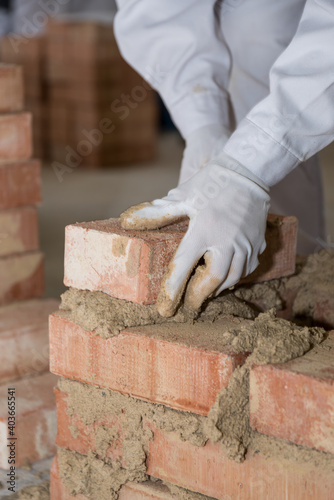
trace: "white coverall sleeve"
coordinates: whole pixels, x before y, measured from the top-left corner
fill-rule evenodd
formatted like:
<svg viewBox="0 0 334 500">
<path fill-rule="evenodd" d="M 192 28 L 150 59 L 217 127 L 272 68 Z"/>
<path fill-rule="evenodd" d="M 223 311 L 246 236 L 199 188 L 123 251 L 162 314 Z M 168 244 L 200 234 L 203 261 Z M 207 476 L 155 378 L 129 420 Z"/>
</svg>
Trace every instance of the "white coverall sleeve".
<svg viewBox="0 0 334 500">
<path fill-rule="evenodd" d="M 281 180 L 299 164 L 312 156 L 334 140 L 334 4 L 333 0 L 307 0 L 305 8 L 297 31 L 290 44 L 273 65 L 270 74 L 270 94 L 252 109 L 225 145 L 224 151 L 260 178 L 269 186 L 273 186 Z"/>
<path fill-rule="evenodd" d="M 114 25 L 115 35 L 123 57 L 159 92 L 177 127 L 185 139 L 195 130 L 207 125 L 221 124 L 229 130 L 229 102 L 227 90 L 230 70 L 230 54 L 220 30 L 219 11 L 216 7 L 216 0 L 137 0 L 117 0 L 119 10 L 116 15 Z"/>
</svg>

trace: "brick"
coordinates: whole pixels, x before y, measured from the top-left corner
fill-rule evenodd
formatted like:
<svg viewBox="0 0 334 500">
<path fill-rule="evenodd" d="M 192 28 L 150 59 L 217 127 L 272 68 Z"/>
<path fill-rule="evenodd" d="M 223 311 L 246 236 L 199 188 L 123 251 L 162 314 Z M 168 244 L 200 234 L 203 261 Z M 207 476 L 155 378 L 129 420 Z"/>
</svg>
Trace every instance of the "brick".
<svg viewBox="0 0 334 500">
<path fill-rule="evenodd" d="M 32 118 L 30 113 L 13 113 L 9 114 L 0 115 L 0 162 L 5 162 L 29 159 L 32 154 Z"/>
<path fill-rule="evenodd" d="M 50 500 L 90 500 L 85 495 L 79 494 L 74 496 L 69 493 L 67 489 L 63 484 L 59 475 L 58 461 L 56 456 L 52 463 L 50 474 Z"/>
<path fill-rule="evenodd" d="M 127 144 L 127 149 L 124 145 L 117 148 L 113 147 L 106 149 L 99 149 L 84 157 L 81 157 L 82 161 L 80 164 L 80 168 L 98 168 L 104 166 L 109 167 L 113 165 L 119 166 L 121 164 L 134 163 L 139 167 L 141 162 L 150 161 L 156 157 L 156 147 L 152 142 L 141 147 L 136 147 L 132 150 L 131 145 Z M 51 145 L 50 150 L 50 155 L 53 161 L 57 161 L 66 164 L 66 152 L 63 145 Z"/>
<path fill-rule="evenodd" d="M 111 75 L 119 65 L 126 65 L 121 56 L 113 34 L 113 30 L 108 27 L 91 22 L 87 23 L 82 22 L 80 23 L 66 23 L 66 25 L 58 23 L 50 23 L 48 30 L 48 41 L 47 48 L 48 54 L 47 61 L 48 77 L 52 82 L 61 80 L 63 66 L 67 69 L 66 74 L 66 79 L 72 79 L 76 77 L 76 71 L 69 72 L 71 63 L 84 68 L 93 68 L 99 63 L 104 62 L 106 69 L 109 69 Z M 139 81 L 138 75 L 132 70 L 133 73 Z"/>
<path fill-rule="evenodd" d="M 93 130 L 103 128 L 103 124 L 105 120 L 109 120 L 108 124 L 114 124 L 114 117 L 112 112 L 105 110 L 106 106 L 91 105 L 80 102 L 79 105 L 75 105 L 72 100 L 68 101 L 64 100 L 61 104 L 52 104 L 49 109 L 50 123 L 50 136 L 54 144 L 63 145 L 63 156 L 67 155 L 66 147 L 68 144 L 75 150 L 83 151 L 78 146 L 83 140 L 87 141 L 86 134 Z M 137 109 L 131 116 L 131 120 L 128 120 L 126 126 L 121 123 L 113 126 L 112 132 L 102 134 L 100 144 L 91 148 L 91 153 L 86 155 L 86 150 L 79 156 L 90 157 L 105 151 L 110 156 L 110 161 L 115 162 L 113 156 L 119 148 L 123 152 L 127 152 L 127 145 L 133 149 L 131 153 L 134 158 L 137 152 L 137 148 L 141 148 L 146 145 L 153 145 L 156 137 L 156 124 L 155 117 L 156 105 L 152 106 L 149 101 L 145 102 L 144 111 L 145 115 Z M 92 133 L 92 142 L 96 140 L 96 133 Z M 106 128 L 110 130 L 111 125 Z"/>
<path fill-rule="evenodd" d="M 150 304 L 156 300 L 162 277 L 167 268 L 169 262 L 184 234 L 184 224 L 177 224 L 158 231 L 127 231 L 121 228 L 119 219 L 108 219 L 110 220 L 84 223 L 67 226 L 65 236 L 65 285 L 81 289 L 100 290 L 114 297 L 144 304 Z"/>
<path fill-rule="evenodd" d="M 39 252 L 29 252 L 24 254 L 0 258 L 0 274 L 1 278 L 0 285 L 0 305 L 17 300 L 23 300 L 42 296 L 44 292 L 44 279 L 43 254 Z"/>
<path fill-rule="evenodd" d="M 45 36 L 40 36 L 29 37 L 29 39 L 24 40 L 14 37 L 10 35 L 1 38 L 1 55 L 2 61 L 9 63 L 13 63 L 20 64 L 25 61 L 27 65 L 39 62 L 40 55 L 43 51 L 45 47 Z"/>
<path fill-rule="evenodd" d="M 60 312 L 50 316 L 50 370 L 58 375 L 128 394 L 145 400 L 164 404 L 173 408 L 206 415 L 213 404 L 220 389 L 227 386 L 234 369 L 245 361 L 246 354 L 235 354 L 231 348 L 223 345 L 222 338 L 223 332 L 240 327 L 241 320 L 229 317 L 211 324 L 199 323 L 194 325 L 172 324 L 130 328 L 123 331 L 118 335 L 107 339 L 86 331 L 68 318 L 65 313 Z"/>
<path fill-rule="evenodd" d="M 183 441 L 173 433 L 162 432 L 151 424 L 151 428 L 154 432 L 154 440 L 150 442 L 147 463 L 147 473 L 185 488 L 222 500 L 247 500 L 255 498 L 270 500 L 285 500 L 289 498 L 296 500 L 310 500 L 317 498 L 324 500 L 332 500 L 334 488 L 334 478 L 333 474 L 309 463 L 305 463 L 296 465 L 292 462 L 273 457 L 265 458 L 255 450 L 249 449 L 244 462 L 238 463 L 226 458 L 219 443 L 214 444 L 209 440 L 204 447 L 197 447 Z"/>
<path fill-rule="evenodd" d="M 29 160 L 31 161 L 19 162 L 10 164 L 0 165 L 0 209 L 5 209 L 18 207 L 28 205 L 35 205 L 41 202 L 41 183 L 40 162 L 37 160 Z"/>
<path fill-rule="evenodd" d="M 287 458 L 277 457 L 265 457 L 256 449 L 249 448 L 244 462 L 238 463 L 226 457 L 220 444 L 209 441 L 203 446 L 196 446 L 180 438 L 176 433 L 158 429 L 154 423 L 145 418 L 143 424 L 153 431 L 153 438 L 148 444 L 146 464 L 147 474 L 187 489 L 221 500 L 247 500 L 255 498 L 270 500 L 285 500 L 289 498 L 296 500 L 312 500 L 316 498 L 323 500 L 333 500 L 334 476 L 332 471 L 306 462 L 297 464 Z M 113 427 L 117 439 L 112 442 L 107 454 L 108 459 L 121 458 L 122 466 L 126 468 L 126 461 L 122 460 L 123 450 L 123 440 L 127 436 L 118 417 L 107 414 L 92 424 L 87 425 L 75 414 L 67 415 L 66 394 L 56 389 L 58 430 L 57 445 L 84 455 L 96 451 L 94 444 L 100 427 Z M 76 437 L 72 436 L 69 430 L 70 425 L 76 429 Z"/>
<path fill-rule="evenodd" d="M 315 323 L 316 324 L 320 324 L 327 328 L 334 328 L 334 295 L 333 291 L 325 290 L 327 291 L 317 291 L 317 300 L 316 300 L 313 308 L 312 317 Z"/>
<path fill-rule="evenodd" d="M 253 367 L 250 374 L 250 422 L 252 427 L 260 432 L 271 436 L 283 438 L 292 442 L 334 454 L 334 330 L 324 342 L 303 356 L 283 364 L 266 365 Z"/>
<path fill-rule="evenodd" d="M 23 69 L 24 85 L 24 90 L 26 97 L 32 96 L 35 98 L 41 98 L 42 94 L 42 86 L 44 82 L 44 78 L 43 78 L 45 71 L 44 66 L 45 36 L 39 36 L 29 37 L 29 40 L 25 39 L 22 44 L 22 40 L 11 36 L 1 38 L 1 58 L 3 62 L 20 65 Z"/>
<path fill-rule="evenodd" d="M 120 488 L 118 499 L 121 500 L 173 500 L 175 497 L 171 495 L 167 487 L 160 482 L 146 481 L 142 483 L 137 483 L 131 482 L 127 483 Z M 80 494 L 73 496 L 71 495 L 63 484 L 59 475 L 59 470 L 57 457 L 54 458 L 51 469 L 51 482 L 50 486 L 51 500 L 89 500 L 86 496 Z"/>
<path fill-rule="evenodd" d="M 69 101 L 73 104 L 79 105 L 81 104 L 95 106 L 102 105 L 106 108 L 109 108 L 112 96 L 112 91 L 109 85 L 105 85 L 102 81 L 102 85 L 100 82 L 89 81 L 84 83 L 86 85 L 79 88 L 77 86 L 77 92 L 74 92 L 74 88 L 67 84 L 55 84 L 50 87 L 49 97 L 51 106 L 58 105 L 62 106 L 64 102 Z"/>
<path fill-rule="evenodd" d="M 119 219 L 109 219 L 104 221 L 88 222 L 67 226 L 66 230 L 65 253 L 65 285 L 80 289 L 95 291 L 102 291 L 114 297 L 143 304 L 150 304 L 155 302 L 158 294 L 162 278 L 172 257 L 186 230 L 186 224 L 177 224 L 169 226 L 158 231 L 127 231 L 121 228 Z M 268 248 L 260 258 L 260 265 L 251 276 L 241 281 L 243 283 L 264 281 L 292 274 L 295 268 L 295 257 L 297 226 L 297 220 L 293 217 L 282 217 L 271 215 L 268 220 L 268 228 L 267 232 Z"/>
<path fill-rule="evenodd" d="M 87 456 L 90 451 L 96 453 L 95 438 L 95 434 L 99 426 L 103 425 L 105 428 L 117 427 L 118 432 L 122 433 L 122 430 L 117 418 L 111 415 L 102 416 L 98 421 L 93 424 L 85 424 L 78 415 L 74 414 L 69 415 L 67 412 L 67 394 L 55 388 L 55 393 L 57 409 L 57 433 L 56 442 L 57 446 L 69 449 Z M 122 444 L 118 441 L 113 447 L 107 451 L 107 455 L 111 459 L 122 456 Z M 76 428 L 75 435 L 70 429 Z M 122 435 L 125 436 L 123 431 Z"/>
<path fill-rule="evenodd" d="M 240 283 L 254 283 L 267 281 L 291 275 L 295 272 L 295 265 L 297 240 L 298 222 L 296 217 L 290 216 L 279 216 L 269 213 L 267 221 L 266 239 L 267 247 L 261 256 L 259 256 L 259 266 L 255 271 L 245 278 L 240 281 Z"/>
<path fill-rule="evenodd" d="M 39 245 L 37 212 L 36 208 L 30 207 L 20 208 L 0 211 L 0 257 L 18 253 L 27 252 L 37 250 Z"/>
<path fill-rule="evenodd" d="M 48 370 L 49 364 L 48 333 L 48 316 L 59 306 L 59 301 L 54 299 L 48 299 L 40 300 L 36 299 L 0 307 L 0 383 L 10 380 L 16 379 L 26 375 L 36 374 Z"/>
<path fill-rule="evenodd" d="M 16 415 L 15 424 L 15 438 L 17 436 L 15 464 L 17 467 L 25 464 L 27 460 L 32 462 L 37 461 L 53 456 L 55 451 L 56 410 L 53 392 L 53 388 L 57 380 L 55 376 L 49 373 L 33 377 L 25 378 L 11 383 L 10 385 L 7 383 L 0 386 L 0 467 L 8 470 L 9 466 L 8 462 L 9 450 L 7 446 L 9 437 L 8 432 L 8 388 L 15 388 Z"/>
<path fill-rule="evenodd" d="M 0 63 L 0 78 L 1 82 L 0 93 L 0 113 L 6 113 L 16 111 L 22 111 L 24 105 L 23 82 L 22 68 L 19 66 Z"/>
</svg>

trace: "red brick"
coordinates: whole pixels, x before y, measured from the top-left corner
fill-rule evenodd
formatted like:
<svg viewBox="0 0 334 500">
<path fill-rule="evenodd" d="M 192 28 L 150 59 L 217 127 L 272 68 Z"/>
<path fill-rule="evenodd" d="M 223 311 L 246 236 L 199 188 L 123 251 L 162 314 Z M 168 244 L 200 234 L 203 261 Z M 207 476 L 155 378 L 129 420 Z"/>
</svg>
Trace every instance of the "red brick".
<svg viewBox="0 0 334 500">
<path fill-rule="evenodd" d="M 149 450 L 147 462 L 147 473 L 185 488 L 222 500 L 247 500 L 251 499 L 282 500 L 312 500 L 316 498 L 323 500 L 333 500 L 334 478 L 333 474 L 309 463 L 295 465 L 293 462 L 281 460 L 275 457 L 265 458 L 255 450 L 248 450 L 244 463 L 237 463 L 226 458 L 219 443 L 214 444 L 210 441 L 203 447 L 197 447 L 181 440 L 176 434 L 164 432 L 156 429 L 151 423 L 150 427 L 154 430 L 154 440 L 149 442 Z"/>
<path fill-rule="evenodd" d="M 111 415 L 106 415 L 93 424 L 86 425 L 76 414 L 67 415 L 67 394 L 62 392 L 57 388 L 54 389 L 57 405 L 57 430 L 56 445 L 86 455 L 91 451 L 96 453 L 95 440 L 95 434 L 97 427 L 102 425 L 109 428 L 116 426 L 121 436 L 125 436 L 117 418 Z M 122 443 L 118 441 L 107 453 L 109 458 L 122 457 Z M 72 428 L 76 428 L 76 434 L 71 433 Z"/>
<path fill-rule="evenodd" d="M 111 219 L 104 221 L 100 221 L 71 225 L 66 227 L 65 260 L 65 285 L 81 289 L 99 290 L 118 298 L 145 304 L 149 304 L 155 301 L 158 293 L 162 277 L 167 268 L 169 262 L 184 234 L 184 225 L 180 224 L 171 226 L 160 231 L 143 232 L 139 231 L 127 231 L 121 228 L 119 219 Z"/>
<path fill-rule="evenodd" d="M 0 212 L 0 257 L 7 256 L 13 254 L 38 250 L 39 243 L 38 232 L 38 227 L 37 210 L 32 207 L 26 207 L 1 211 Z"/>
<path fill-rule="evenodd" d="M 318 296 L 316 301 L 314 305 L 312 316 L 313 319 L 316 324 L 320 324 L 327 328 L 334 328 L 334 295 L 333 291 L 326 291 L 318 292 Z"/>
<path fill-rule="evenodd" d="M 10 164 L 0 165 L 0 209 L 5 209 L 28 205 L 34 205 L 40 203 L 41 199 L 41 186 L 40 163 L 38 160 L 29 160 L 31 161 L 19 162 Z"/>
<path fill-rule="evenodd" d="M 45 48 L 45 36 L 39 36 L 29 37 L 29 40 L 24 40 L 9 35 L 1 39 L 1 51 L 2 61 L 11 63 L 14 62 L 21 65 L 24 61 L 28 68 L 33 64 L 39 62 L 41 52 L 43 52 Z M 34 74 L 30 75 L 31 79 L 35 76 Z"/>
<path fill-rule="evenodd" d="M 8 459 L 9 453 L 7 437 L 13 439 L 13 437 L 17 437 L 16 448 L 15 466 L 20 466 L 25 464 L 27 459 L 32 462 L 53 456 L 55 451 L 56 412 L 53 389 L 57 379 L 54 375 L 47 373 L 35 377 L 31 377 L 0 386 L 0 431 L 1 435 L 0 446 L 0 468 L 9 469 Z M 15 422 L 15 436 L 9 436 L 8 431 L 8 388 L 15 388 L 16 417 Z"/>
<path fill-rule="evenodd" d="M 252 283 L 268 281 L 274 279 L 291 275 L 295 272 L 296 249 L 297 241 L 298 222 L 295 216 L 279 216 L 269 213 L 267 221 L 266 239 L 267 247 L 261 256 L 259 256 L 259 266 L 255 271 L 241 281 L 241 283 Z"/>
<path fill-rule="evenodd" d="M 158 325 L 126 329 L 118 335 L 107 339 L 86 331 L 66 317 L 66 313 L 61 312 L 50 316 L 50 368 L 53 373 L 69 378 L 132 395 L 145 400 L 164 404 L 173 408 L 206 415 L 215 401 L 220 389 L 227 386 L 231 375 L 235 368 L 244 362 L 246 354 L 234 354 L 232 348 L 221 345 L 220 339 L 223 332 L 240 326 L 240 319 L 228 318 L 213 324 L 198 323 L 194 325 Z"/>
<path fill-rule="evenodd" d="M 23 82 L 22 68 L 19 66 L 0 63 L 0 79 L 1 83 L 0 92 L 0 113 L 5 113 L 22 110 L 24 105 Z"/>
<path fill-rule="evenodd" d="M 23 254 L 0 258 L 0 274 L 1 278 L 0 285 L 0 305 L 17 300 L 23 300 L 42 296 L 44 292 L 44 277 L 43 254 L 39 252 L 30 252 Z"/>
<path fill-rule="evenodd" d="M 167 487 L 159 482 L 146 481 L 142 483 L 137 483 L 131 482 L 124 484 L 119 492 L 118 500 L 173 500 L 175 497 L 171 495 Z M 74 496 L 70 495 L 67 489 L 62 483 L 59 473 L 58 462 L 57 457 L 54 458 L 51 469 L 51 484 L 50 486 L 51 500 L 89 500 L 86 496 L 79 494 Z"/>
<path fill-rule="evenodd" d="M 27 375 L 34 374 L 48 370 L 49 360 L 48 337 L 48 315 L 58 307 L 60 301 L 53 299 L 45 299 L 43 300 L 31 300 L 0 307 L 0 383 Z"/>
<path fill-rule="evenodd" d="M 13 113 L 9 114 L 0 115 L 0 162 L 5 162 L 29 159 L 32 155 L 32 117 L 30 113 Z"/>
<path fill-rule="evenodd" d="M 68 491 L 64 485 L 63 485 L 59 475 L 58 461 L 56 456 L 52 463 L 50 474 L 50 500 L 90 500 L 85 495 L 79 494 L 74 496 L 70 495 Z"/>
<path fill-rule="evenodd" d="M 193 445 L 181 439 L 176 433 L 159 430 L 154 423 L 144 418 L 144 425 L 149 427 L 153 432 L 153 438 L 148 444 L 148 452 L 146 461 L 147 473 L 152 476 L 220 500 L 247 500 L 251 499 L 284 500 L 290 498 L 294 500 L 311 500 L 315 498 L 323 500 L 333 500 L 334 476 L 332 472 L 310 463 L 301 463 L 297 465 L 291 460 L 273 457 L 265 458 L 258 450 L 249 448 L 244 463 L 238 463 L 225 457 L 221 444 L 209 441 L 202 447 Z M 123 440 L 127 436 L 118 417 L 107 414 L 93 424 L 85 425 L 77 414 L 67 415 L 66 395 L 56 389 L 58 426 L 57 445 L 85 455 L 96 452 L 95 445 L 96 433 L 100 427 L 113 427 L 118 437 L 107 452 L 108 458 L 112 460 L 116 456 L 122 460 L 123 450 Z M 70 425 L 77 429 L 77 438 L 73 437 L 69 430 Z M 123 467 L 126 467 L 126 462 L 122 461 Z"/>
<path fill-rule="evenodd" d="M 107 220 L 71 225 L 66 227 L 65 261 L 65 285 L 80 289 L 85 289 L 95 291 L 102 291 L 114 297 L 144 304 L 155 303 L 158 294 L 162 278 L 172 257 L 186 230 L 186 224 L 178 224 L 169 226 L 158 231 L 127 231 L 122 229 L 118 219 Z M 280 277 L 293 273 L 295 268 L 295 258 L 297 223 L 295 217 L 287 217 L 269 216 L 267 237 L 268 247 L 260 259 L 261 265 L 252 275 L 242 282 L 258 282 Z"/>
<path fill-rule="evenodd" d="M 32 97 L 36 99 L 41 99 L 44 80 L 43 76 L 45 72 L 43 57 L 45 46 L 46 45 L 44 36 L 39 36 L 29 37 L 29 40 L 25 39 L 22 44 L 22 39 L 17 39 L 10 36 L 1 38 L 1 60 L 8 63 L 13 63 L 22 66 L 24 79 L 24 90 L 26 97 Z"/>
<path fill-rule="evenodd" d="M 260 432 L 268 435 L 285 439 L 301 445 L 312 447 L 322 451 L 334 453 L 334 332 L 331 332 L 325 341 L 305 355 L 283 364 L 265 365 L 253 367 L 250 374 L 250 420 L 251 426 Z"/>
</svg>

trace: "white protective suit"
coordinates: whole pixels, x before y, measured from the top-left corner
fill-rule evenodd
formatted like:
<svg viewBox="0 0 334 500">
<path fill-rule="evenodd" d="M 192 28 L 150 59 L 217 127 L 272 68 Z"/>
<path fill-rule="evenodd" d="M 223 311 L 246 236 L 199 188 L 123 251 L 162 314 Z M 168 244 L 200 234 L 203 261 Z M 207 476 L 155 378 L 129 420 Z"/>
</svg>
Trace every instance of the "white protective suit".
<svg viewBox="0 0 334 500">
<path fill-rule="evenodd" d="M 161 95 L 177 127 L 185 139 L 202 127 L 219 125 L 233 132 L 225 145 L 224 152 L 241 164 L 270 187 L 271 209 L 273 213 L 297 215 L 300 227 L 298 250 L 305 254 L 320 248 L 324 238 L 323 200 L 320 171 L 315 154 L 334 140 L 334 0 L 280 0 L 276 2 L 265 0 L 159 0 L 117 0 L 119 10 L 115 19 L 115 33 L 123 56 Z"/>
</svg>

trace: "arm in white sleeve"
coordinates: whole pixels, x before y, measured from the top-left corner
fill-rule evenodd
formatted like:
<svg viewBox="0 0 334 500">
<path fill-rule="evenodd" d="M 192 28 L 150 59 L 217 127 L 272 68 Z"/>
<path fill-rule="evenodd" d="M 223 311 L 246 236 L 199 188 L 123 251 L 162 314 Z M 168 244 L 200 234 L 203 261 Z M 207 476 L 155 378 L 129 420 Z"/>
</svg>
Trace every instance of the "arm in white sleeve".
<svg viewBox="0 0 334 500">
<path fill-rule="evenodd" d="M 141 0 L 117 0 L 119 9 L 114 22 L 115 35 L 123 57 L 158 91 L 165 103 L 177 127 L 185 138 L 195 130 L 207 125 L 222 124 L 226 129 L 230 129 L 228 95 L 227 91 L 230 68 L 230 55 L 221 33 L 215 0 Z"/>
<path fill-rule="evenodd" d="M 334 4 L 333 0 L 307 0 L 305 8 L 297 31 L 291 43 L 273 65 L 270 76 L 270 95 L 254 107 L 232 135 L 223 150 L 260 178 L 269 186 L 276 184 L 298 165 L 322 149 L 334 140 Z"/>
</svg>

